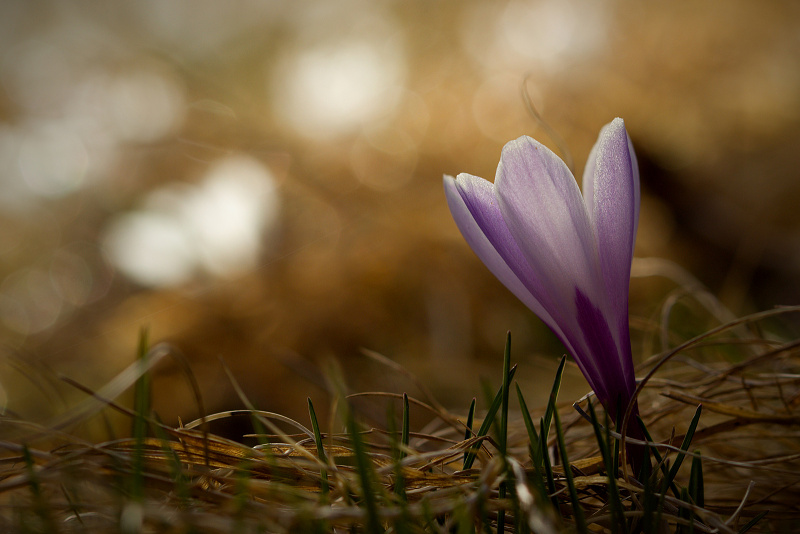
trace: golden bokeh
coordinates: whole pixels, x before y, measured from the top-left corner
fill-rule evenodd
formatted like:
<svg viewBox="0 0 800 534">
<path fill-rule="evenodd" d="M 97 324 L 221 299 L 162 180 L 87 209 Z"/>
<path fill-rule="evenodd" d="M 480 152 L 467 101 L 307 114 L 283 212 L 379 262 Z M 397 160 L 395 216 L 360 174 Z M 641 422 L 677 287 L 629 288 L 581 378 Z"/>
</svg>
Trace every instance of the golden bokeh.
<svg viewBox="0 0 800 534">
<path fill-rule="evenodd" d="M 624 117 L 641 162 L 643 197 L 637 257 L 666 257 L 692 273 L 736 314 L 800 300 L 800 182 L 797 178 L 800 111 L 800 9 L 792 1 L 671 2 L 547 0 L 485 2 L 302 1 L 48 2 L 5 2 L 0 9 L 0 320 L 3 357 L 0 392 L 7 409 L 42 421 L 83 395 L 43 376 L 63 374 L 97 388 L 133 360 L 139 329 L 148 327 L 153 341 L 169 340 L 185 354 L 202 388 L 207 408 L 213 411 L 241 406 L 219 360 L 224 359 L 256 406 L 304 418 L 304 397 L 324 398 L 324 368 L 330 358 L 340 361 L 354 390 L 415 391 L 412 384 L 364 356 L 363 349 L 379 352 L 406 366 L 447 402 L 466 407 L 482 376 L 496 377 L 506 330 L 514 334 L 514 359 L 525 363 L 517 375 L 536 400 L 540 374 L 548 384 L 561 348 L 546 329 L 493 278 L 466 246 L 449 216 L 442 189 L 442 175 L 466 172 L 492 178 L 504 143 L 525 133 L 573 156 L 578 177 L 599 128 L 616 116 Z M 168 423 L 197 416 L 190 390 L 177 364 L 157 368 L 155 408 Z M 636 280 L 630 297 L 637 325 L 651 318 L 671 287 L 662 280 Z M 558 147 L 525 109 L 522 87 L 565 143 Z M 568 377 L 577 396 L 587 389 L 575 368 Z M 644 342 L 633 350 L 640 357 L 649 349 Z"/>
</svg>

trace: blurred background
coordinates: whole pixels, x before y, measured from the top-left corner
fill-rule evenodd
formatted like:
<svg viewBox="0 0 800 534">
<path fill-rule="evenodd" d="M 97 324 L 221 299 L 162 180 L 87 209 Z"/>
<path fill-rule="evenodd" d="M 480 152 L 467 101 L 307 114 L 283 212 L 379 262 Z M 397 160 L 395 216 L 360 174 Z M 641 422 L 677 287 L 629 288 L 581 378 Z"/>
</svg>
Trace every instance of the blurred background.
<svg viewBox="0 0 800 534">
<path fill-rule="evenodd" d="M 636 256 L 667 258 L 693 275 L 736 315 L 800 300 L 800 155 L 800 4 L 790 1 L 671 2 L 548 0 L 378 1 L 374 0 L 73 2 L 6 0 L 0 6 L 0 398 L 6 411 L 42 421 L 83 397 L 57 381 L 60 373 L 97 389 L 133 361 L 139 331 L 147 326 L 152 341 L 169 341 L 185 355 L 200 385 L 208 412 L 241 407 L 219 360 L 223 358 L 255 405 L 307 421 L 305 396 L 325 403 L 325 368 L 338 360 L 352 390 L 419 393 L 408 380 L 363 355 L 367 348 L 406 366 L 448 405 L 463 412 L 479 390 L 479 375 L 498 383 L 505 331 L 512 330 L 517 374 L 535 403 L 545 398 L 562 348 L 543 325 L 498 283 L 469 250 L 451 220 L 442 192 L 442 175 L 467 172 L 492 179 L 503 143 L 526 133 L 561 151 L 524 108 L 522 85 L 573 156 L 578 177 L 601 125 L 623 116 L 639 157 L 644 191 Z M 155 369 L 155 410 L 171 425 L 199 414 L 179 365 L 168 358 Z M 634 325 L 645 329 L 678 285 L 660 276 L 633 279 L 631 299 Z M 634 352 L 640 360 L 653 352 L 646 335 L 636 334 Z M 566 378 L 576 397 L 588 390 L 573 367 Z"/>
</svg>

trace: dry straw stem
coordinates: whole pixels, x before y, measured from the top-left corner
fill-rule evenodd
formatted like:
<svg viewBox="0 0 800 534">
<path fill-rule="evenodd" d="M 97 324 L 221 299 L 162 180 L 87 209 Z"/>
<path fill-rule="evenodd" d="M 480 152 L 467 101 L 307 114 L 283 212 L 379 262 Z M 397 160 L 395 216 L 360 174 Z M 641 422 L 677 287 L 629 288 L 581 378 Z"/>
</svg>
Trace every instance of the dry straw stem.
<svg viewBox="0 0 800 534">
<path fill-rule="evenodd" d="M 398 434 L 377 427 L 360 431 L 375 485 L 364 490 L 350 430 L 322 431 L 325 461 L 320 460 L 313 432 L 305 425 L 281 415 L 252 409 L 215 413 L 177 428 L 165 426 L 148 414 L 136 414 L 113 400 L 169 351 L 161 345 L 151 351 L 150 364 L 129 369 L 97 393 L 83 387 L 88 401 L 49 424 L 40 425 L 6 415 L 0 420 L 6 437 L 0 444 L 0 529 L 4 532 L 346 532 L 372 523 L 363 504 L 365 491 L 374 491 L 379 525 L 397 532 L 493 531 L 497 517 L 505 517 L 505 531 L 558 532 L 574 528 L 572 501 L 551 430 L 548 450 L 554 469 L 555 495 L 539 495 L 535 481 L 543 473 L 533 468 L 526 428 L 511 412 L 506 462 L 499 456 L 496 435 L 464 439 L 466 418 L 447 411 L 427 391 L 425 401 L 408 399 L 412 410 L 430 413 L 432 420 L 423 431 L 412 432 L 398 457 Z M 758 335 L 740 326 L 765 322 L 800 310 L 788 307 L 730 321 L 649 359 L 640 366 L 637 392 L 642 419 L 656 442 L 651 444 L 667 467 L 674 463 L 695 407 L 703 405 L 702 416 L 675 484 L 686 487 L 692 457 L 702 457 L 704 503 L 691 504 L 665 487 L 640 483 L 624 464 L 615 476 L 625 524 L 632 533 L 650 521 L 667 531 L 690 527 L 696 532 L 736 532 L 764 511 L 769 513 L 751 531 L 790 529 L 800 518 L 800 340 Z M 609 477 L 592 426 L 567 403 L 559 409 L 575 488 L 588 530 L 616 530 L 609 499 Z M 71 431 L 90 415 L 109 408 L 132 417 L 145 417 L 151 435 L 91 444 Z M 269 431 L 268 444 L 254 448 L 201 430 L 209 420 L 244 416 L 258 418 Z M 381 402 L 399 402 L 403 395 L 379 392 L 359 394 Z M 481 447 L 473 468 L 462 470 L 464 454 L 474 446 Z M 128 491 L 130 479 L 140 477 L 145 491 L 138 497 Z M 659 515 L 649 517 L 644 502 L 655 497 Z M 508 494 L 500 499 L 499 487 L 507 481 Z M 403 481 L 403 494 L 396 493 L 398 477 Z M 337 405 L 350 406 L 344 398 Z"/>
</svg>

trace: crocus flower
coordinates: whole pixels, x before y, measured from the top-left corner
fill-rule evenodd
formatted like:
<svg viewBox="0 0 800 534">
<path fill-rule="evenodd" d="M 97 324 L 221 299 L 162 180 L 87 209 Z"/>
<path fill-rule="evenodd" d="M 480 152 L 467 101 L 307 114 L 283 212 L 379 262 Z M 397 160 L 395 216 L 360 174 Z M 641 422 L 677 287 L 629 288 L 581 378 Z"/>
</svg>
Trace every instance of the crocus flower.
<svg viewBox="0 0 800 534">
<path fill-rule="evenodd" d="M 614 419 L 618 408 L 624 411 L 630 401 L 635 385 L 628 319 L 629 280 L 640 205 L 640 186 L 636 157 L 622 120 L 618 118 L 603 127 L 589 156 L 583 178 L 583 195 L 565 163 L 545 146 L 526 136 L 507 143 L 502 152 L 494 183 L 465 173 L 444 177 L 445 192 L 452 216 L 469 245 L 498 279 L 552 329 L 572 355 L 598 398 Z"/>
</svg>

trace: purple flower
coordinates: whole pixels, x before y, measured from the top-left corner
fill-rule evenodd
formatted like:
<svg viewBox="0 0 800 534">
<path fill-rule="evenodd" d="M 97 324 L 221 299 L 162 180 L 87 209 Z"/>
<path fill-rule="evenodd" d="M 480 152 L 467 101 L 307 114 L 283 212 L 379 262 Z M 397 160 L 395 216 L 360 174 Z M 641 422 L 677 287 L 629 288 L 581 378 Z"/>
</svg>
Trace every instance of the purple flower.
<svg viewBox="0 0 800 534">
<path fill-rule="evenodd" d="M 617 118 L 603 128 L 589 156 L 583 178 L 583 196 L 570 170 L 561 159 L 543 145 L 525 135 L 510 142 L 503 149 L 494 184 L 463 172 L 456 178 L 444 176 L 444 185 L 449 207 L 456 223 L 469 245 L 499 280 L 549 326 L 571 353 L 598 398 L 614 418 L 618 408 L 624 411 L 631 398 L 635 385 L 628 319 L 629 280 L 640 205 L 640 190 L 637 160 L 622 119 Z"/>
</svg>

